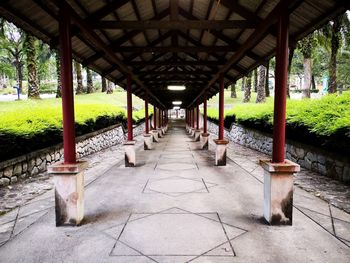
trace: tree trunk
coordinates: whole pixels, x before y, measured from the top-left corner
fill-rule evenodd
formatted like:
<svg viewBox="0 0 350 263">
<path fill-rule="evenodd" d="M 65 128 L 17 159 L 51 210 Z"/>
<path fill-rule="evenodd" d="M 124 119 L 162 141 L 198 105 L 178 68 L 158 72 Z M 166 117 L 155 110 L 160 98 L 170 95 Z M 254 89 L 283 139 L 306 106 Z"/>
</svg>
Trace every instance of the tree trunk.
<svg viewBox="0 0 350 263">
<path fill-rule="evenodd" d="M 265 89 L 266 79 L 265 81 L 266 75 L 266 67 L 262 65 L 259 68 L 259 77 L 257 90 L 257 94 L 256 103 L 260 103 L 265 102 Z"/>
<path fill-rule="evenodd" d="M 61 78 L 61 72 L 60 55 L 58 51 L 56 53 L 56 67 L 57 81 L 57 85 L 56 98 L 61 98 L 62 96 Z"/>
<path fill-rule="evenodd" d="M 295 48 L 293 47 L 291 47 L 289 51 L 288 68 L 288 78 L 287 93 L 287 97 L 290 98 L 290 78 L 291 66 L 293 59 Z"/>
<path fill-rule="evenodd" d="M 83 81 L 82 78 L 81 66 L 77 61 L 73 62 L 75 63 L 75 67 L 77 80 L 77 85 L 76 94 L 80 94 L 84 93 Z"/>
<path fill-rule="evenodd" d="M 302 98 L 310 98 L 311 79 L 312 74 L 311 69 L 311 58 L 305 57 L 304 58 L 304 64 L 303 62 L 304 68 L 304 84 L 302 92 Z"/>
<path fill-rule="evenodd" d="M 331 53 L 329 71 L 329 83 L 328 92 L 331 93 L 335 93 L 337 90 L 336 69 L 337 69 L 336 61 L 337 63 L 337 55 L 340 44 L 340 36 L 341 21 L 343 17 L 343 15 L 339 16 L 333 20 L 332 30 L 331 43 Z"/>
<path fill-rule="evenodd" d="M 241 91 L 244 91 L 245 85 L 245 77 L 242 77 L 242 82 Z"/>
<path fill-rule="evenodd" d="M 254 92 L 257 92 L 258 86 L 258 72 L 257 68 L 253 71 L 254 77 Z"/>
<path fill-rule="evenodd" d="M 109 81 L 107 81 L 107 88 L 106 93 L 108 94 L 112 94 L 113 92 L 113 83 Z"/>
<path fill-rule="evenodd" d="M 32 98 L 37 99 L 35 98 L 40 98 L 39 89 L 39 87 L 37 81 L 37 73 L 36 54 L 35 39 L 32 35 L 27 35 L 26 40 L 26 52 L 27 62 L 28 82 L 28 98 Z"/>
<path fill-rule="evenodd" d="M 244 92 L 244 97 L 243 102 L 245 103 L 250 102 L 251 94 L 252 77 L 252 72 L 249 72 L 246 78 Z"/>
<path fill-rule="evenodd" d="M 233 83 L 231 86 L 231 98 L 237 98 L 236 89 L 236 83 Z"/>
<path fill-rule="evenodd" d="M 86 93 L 88 93 L 88 94 L 93 92 L 93 84 L 91 70 L 88 68 L 86 68 L 87 80 L 87 86 Z"/>
<path fill-rule="evenodd" d="M 312 74 L 311 84 L 311 88 L 312 90 L 316 90 L 317 89 L 314 75 Z"/>
<path fill-rule="evenodd" d="M 266 97 L 270 97 L 269 82 L 269 59 L 266 64 L 266 74 L 265 81 L 266 79 L 265 89 L 265 93 Z"/>
<path fill-rule="evenodd" d="M 23 78 L 22 69 L 22 65 L 20 61 L 16 59 L 15 65 L 16 69 L 17 84 L 19 88 L 20 92 L 24 91 L 23 90 Z"/>
<path fill-rule="evenodd" d="M 102 92 L 106 92 L 107 88 L 106 78 L 102 77 L 101 76 L 102 86 Z"/>
</svg>

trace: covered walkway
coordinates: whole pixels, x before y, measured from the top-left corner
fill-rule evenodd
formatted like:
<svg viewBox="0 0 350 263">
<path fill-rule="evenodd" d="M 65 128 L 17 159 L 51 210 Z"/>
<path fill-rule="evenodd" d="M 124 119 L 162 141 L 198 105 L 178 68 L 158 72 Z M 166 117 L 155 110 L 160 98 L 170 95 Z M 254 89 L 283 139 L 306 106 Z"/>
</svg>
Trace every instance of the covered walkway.
<svg viewBox="0 0 350 263">
<path fill-rule="evenodd" d="M 293 226 L 275 227 L 267 226 L 262 217 L 263 192 L 262 169 L 256 161 L 263 156 L 256 152 L 239 146 L 233 151 L 229 148 L 226 166 L 214 167 L 214 144 L 210 142 L 209 151 L 198 150 L 200 142 L 195 142 L 185 133 L 185 123 L 179 120 L 170 121 L 169 131 L 151 151 L 144 151 L 137 142 L 137 167 L 126 169 L 123 162 L 108 166 L 110 160 L 100 160 L 105 169 L 88 169 L 86 173 L 85 202 L 85 217 L 81 227 L 55 227 L 53 195 L 52 191 L 31 201 L 20 209 L 18 214 L 10 214 L 1 218 L 1 228 L 4 229 L 6 218 L 15 226 L 12 231 L 12 238 L 0 247 L 0 262 L 196 262 L 347 262 L 350 257 L 349 228 L 350 216 L 297 187 L 294 196 Z"/>
</svg>

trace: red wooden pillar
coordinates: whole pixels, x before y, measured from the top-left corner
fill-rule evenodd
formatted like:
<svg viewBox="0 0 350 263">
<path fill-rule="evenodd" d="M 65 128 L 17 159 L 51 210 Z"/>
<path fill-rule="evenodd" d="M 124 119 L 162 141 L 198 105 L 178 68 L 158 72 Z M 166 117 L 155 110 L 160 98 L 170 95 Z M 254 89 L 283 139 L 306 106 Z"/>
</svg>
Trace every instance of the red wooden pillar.
<svg viewBox="0 0 350 263">
<path fill-rule="evenodd" d="M 190 111 L 188 108 L 186 111 L 187 123 L 190 128 Z"/>
<path fill-rule="evenodd" d="M 145 100 L 145 133 L 148 134 L 149 132 L 149 120 L 148 105 L 148 93 L 146 93 Z"/>
<path fill-rule="evenodd" d="M 197 113 L 196 118 L 196 129 L 199 130 L 199 113 L 200 115 L 199 108 L 199 104 L 198 102 L 196 109 L 196 115 Z"/>
<path fill-rule="evenodd" d="M 204 95 L 203 108 L 203 133 L 207 133 L 207 96 L 206 91 Z"/>
<path fill-rule="evenodd" d="M 63 2 L 60 6 L 59 17 L 59 33 L 60 51 L 61 73 L 62 97 L 63 128 L 64 161 L 67 164 L 76 163 L 75 133 L 74 103 L 73 81 L 72 72 L 72 60 L 71 37 L 71 22 L 69 9 L 67 7 Z"/>
<path fill-rule="evenodd" d="M 157 121 L 156 117 L 157 119 L 157 114 L 156 113 L 157 109 L 155 105 L 154 106 L 153 112 L 154 110 L 153 117 L 153 127 L 156 131 L 157 127 Z"/>
<path fill-rule="evenodd" d="M 131 80 L 131 76 L 129 73 L 127 76 L 127 119 L 128 137 L 128 141 L 132 141 L 133 139 L 133 134 L 132 115 L 132 99 Z"/>
<path fill-rule="evenodd" d="M 280 16 L 278 21 L 277 34 L 276 64 L 275 92 L 274 101 L 274 119 L 273 140 L 273 144 L 272 163 L 280 163 L 284 162 L 285 131 L 286 117 L 286 103 L 288 75 L 288 49 L 289 21 L 289 17 L 288 13 L 287 13 Z M 284 9 L 284 12 L 287 12 L 287 9 Z"/>
<path fill-rule="evenodd" d="M 194 128 L 195 126 L 194 122 L 195 124 L 195 115 L 194 108 L 192 108 L 191 113 L 192 113 L 191 120 L 192 120 L 191 127 Z"/>
<path fill-rule="evenodd" d="M 219 78 L 219 83 L 220 87 L 219 88 L 219 134 L 218 138 L 219 140 L 223 140 L 224 138 L 224 78 L 222 74 L 221 74 Z"/>
</svg>

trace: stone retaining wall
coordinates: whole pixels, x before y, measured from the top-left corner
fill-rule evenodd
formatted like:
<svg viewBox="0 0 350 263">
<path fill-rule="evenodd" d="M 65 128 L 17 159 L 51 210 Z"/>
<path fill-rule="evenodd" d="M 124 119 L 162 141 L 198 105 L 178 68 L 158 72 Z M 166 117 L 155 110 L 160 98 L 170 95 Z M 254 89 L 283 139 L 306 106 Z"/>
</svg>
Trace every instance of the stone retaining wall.
<svg viewBox="0 0 350 263">
<path fill-rule="evenodd" d="M 286 141 L 286 158 L 297 163 L 302 167 L 319 173 L 326 176 L 348 183 L 350 182 L 350 164 L 349 157 L 341 156 L 331 153 L 329 153 L 323 149 L 312 146 L 289 140 Z M 233 124 L 230 130 L 225 130 L 225 137 L 231 141 L 272 156 L 272 135 L 238 125 Z M 208 120 L 208 132 L 218 135 L 218 126 Z"/>
<path fill-rule="evenodd" d="M 0 186 L 6 186 L 19 180 L 35 176 L 42 172 L 46 171 L 47 166 L 56 162 L 63 160 L 63 143 L 43 149 L 21 156 L 8 160 L 0 162 Z M 76 138 L 77 143 L 76 144 L 77 158 L 81 158 L 88 155 L 121 143 L 126 139 L 126 131 L 124 131 L 122 125 L 115 125 L 110 127 L 81 136 Z M 135 137 L 143 133 L 144 129 L 144 123 L 135 126 L 133 131 Z"/>
</svg>

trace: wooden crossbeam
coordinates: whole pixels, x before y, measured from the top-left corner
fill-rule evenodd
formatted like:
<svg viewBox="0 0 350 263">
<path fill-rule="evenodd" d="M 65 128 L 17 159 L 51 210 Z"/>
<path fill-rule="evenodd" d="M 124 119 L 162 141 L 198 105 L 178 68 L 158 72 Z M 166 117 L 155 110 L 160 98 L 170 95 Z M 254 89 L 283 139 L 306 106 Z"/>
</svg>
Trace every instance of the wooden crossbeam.
<svg viewBox="0 0 350 263">
<path fill-rule="evenodd" d="M 138 21 L 107 21 L 100 21 L 90 22 L 91 26 L 95 29 L 122 29 L 131 30 L 166 29 L 170 30 L 179 29 L 187 30 L 188 29 L 197 29 L 201 30 L 210 29 L 220 30 L 227 29 L 238 29 L 255 28 L 255 24 L 247 20 L 180 20 L 160 21 L 156 20 Z"/>
<path fill-rule="evenodd" d="M 153 70 L 151 71 L 141 72 L 137 75 L 142 76 L 153 76 L 172 75 L 211 75 L 215 73 L 214 71 L 205 71 L 201 70 L 189 71 L 188 70 L 184 71 L 174 70 L 176 71 L 153 71 Z"/>
<path fill-rule="evenodd" d="M 88 22 L 97 21 L 103 18 L 109 14 L 113 12 L 125 4 L 129 2 L 129 0 L 113 0 L 89 16 L 86 20 Z"/>
<path fill-rule="evenodd" d="M 127 65 L 130 66 L 215 66 L 222 65 L 226 63 L 227 62 L 223 60 L 215 61 L 193 61 L 182 60 L 178 61 L 136 61 L 128 62 Z"/>
<path fill-rule="evenodd" d="M 115 47 L 114 50 L 119 53 L 128 52 L 132 52 L 132 53 L 136 52 L 147 53 L 156 53 L 175 52 L 196 53 L 203 52 L 207 53 L 228 52 L 232 52 L 236 51 L 237 47 L 227 46 L 159 46 L 155 47 L 145 46 L 139 47 L 141 46 L 123 46 L 119 47 Z"/>
</svg>

